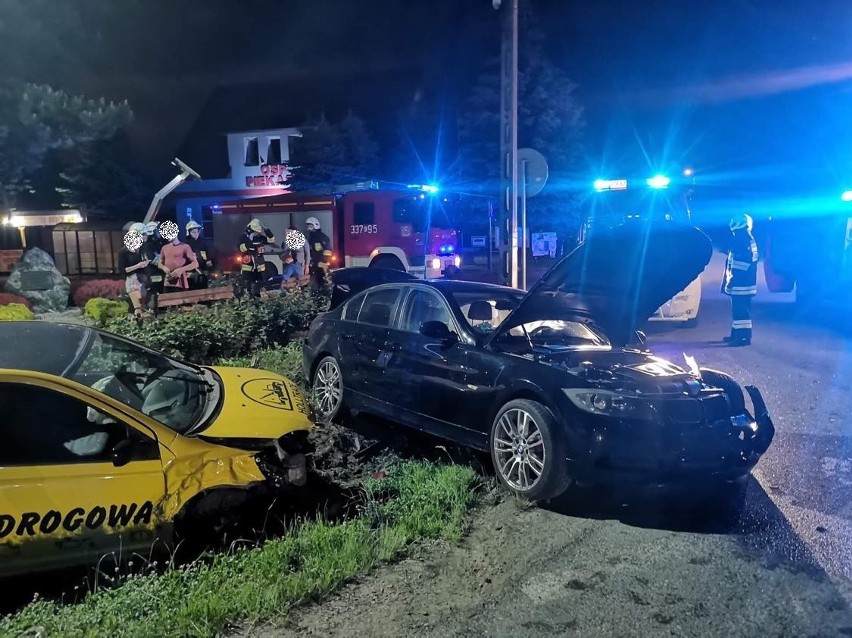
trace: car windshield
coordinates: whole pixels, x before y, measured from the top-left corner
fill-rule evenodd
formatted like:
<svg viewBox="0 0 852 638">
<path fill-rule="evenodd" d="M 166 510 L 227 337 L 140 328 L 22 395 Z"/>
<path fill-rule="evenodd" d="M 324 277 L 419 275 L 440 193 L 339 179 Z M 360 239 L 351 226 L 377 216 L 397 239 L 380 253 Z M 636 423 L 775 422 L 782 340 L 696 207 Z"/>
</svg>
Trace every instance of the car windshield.
<svg viewBox="0 0 852 638">
<path fill-rule="evenodd" d="M 500 324 L 517 306 L 523 295 L 502 292 L 494 293 L 487 291 L 480 292 L 455 292 L 450 294 L 461 310 L 462 314 L 470 327 L 475 332 L 482 335 L 486 335 L 494 331 Z"/>
<path fill-rule="evenodd" d="M 591 348 L 609 349 L 611 345 L 608 338 L 589 324 L 584 322 L 568 320 L 548 320 L 531 322 L 513 328 L 507 332 L 509 337 L 528 337 L 533 346 L 539 348 L 558 349 Z"/>
<path fill-rule="evenodd" d="M 67 374 L 68 378 L 93 388 L 149 416 L 178 433 L 185 433 L 191 430 L 201 417 L 207 402 L 207 395 L 212 388 L 200 369 L 185 365 L 169 358 L 126 341 L 95 332 L 79 364 Z"/>
</svg>

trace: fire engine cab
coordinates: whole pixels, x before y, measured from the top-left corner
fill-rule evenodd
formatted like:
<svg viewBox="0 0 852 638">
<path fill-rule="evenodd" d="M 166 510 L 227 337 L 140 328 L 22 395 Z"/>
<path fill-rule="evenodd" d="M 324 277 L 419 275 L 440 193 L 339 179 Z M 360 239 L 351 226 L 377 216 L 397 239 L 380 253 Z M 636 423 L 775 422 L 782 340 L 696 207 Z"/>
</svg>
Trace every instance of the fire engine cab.
<svg viewBox="0 0 852 638">
<path fill-rule="evenodd" d="M 240 237 L 251 219 L 258 218 L 275 235 L 275 246 L 266 248 L 265 255 L 267 277 L 274 277 L 282 272 L 285 234 L 291 226 L 307 236 L 306 221 L 310 216 L 319 220 L 323 232 L 331 239 L 332 268 L 363 266 L 397 269 L 426 278 L 458 275 L 462 261 L 457 251 L 458 241 L 457 232 L 450 227 L 446 210 L 449 200 L 440 196 L 436 188 L 429 186 L 411 186 L 397 189 L 355 190 L 325 194 L 290 193 L 211 205 L 212 239 L 217 254 L 229 261 L 222 264 L 223 270 L 239 271 L 241 260 L 238 247 Z"/>
</svg>

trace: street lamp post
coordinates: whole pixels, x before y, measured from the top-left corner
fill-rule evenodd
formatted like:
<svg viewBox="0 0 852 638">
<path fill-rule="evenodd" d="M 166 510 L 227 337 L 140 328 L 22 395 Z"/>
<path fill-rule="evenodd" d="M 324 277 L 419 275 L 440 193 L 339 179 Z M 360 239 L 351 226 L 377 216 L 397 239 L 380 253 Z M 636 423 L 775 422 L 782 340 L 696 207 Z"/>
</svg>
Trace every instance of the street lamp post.
<svg viewBox="0 0 852 638">
<path fill-rule="evenodd" d="M 518 288 L 518 110 L 518 44 L 519 0 L 511 0 L 511 6 L 504 22 L 502 44 L 501 117 L 501 163 L 502 189 L 505 195 L 501 207 L 500 228 L 505 229 L 509 225 L 509 251 L 508 268 L 512 287 Z M 500 9 L 503 0 L 492 0 L 493 9 Z M 505 263 L 505 250 L 501 250 L 501 261 Z"/>
</svg>

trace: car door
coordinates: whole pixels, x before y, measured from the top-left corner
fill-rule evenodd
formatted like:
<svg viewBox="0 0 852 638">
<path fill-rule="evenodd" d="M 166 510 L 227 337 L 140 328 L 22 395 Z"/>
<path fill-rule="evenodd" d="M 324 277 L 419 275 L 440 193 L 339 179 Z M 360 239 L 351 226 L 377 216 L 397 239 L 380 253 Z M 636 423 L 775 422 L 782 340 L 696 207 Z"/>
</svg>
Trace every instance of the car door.
<svg viewBox="0 0 852 638">
<path fill-rule="evenodd" d="M 461 333 L 446 301 L 437 291 L 425 286 L 419 286 L 412 289 L 402 305 L 398 322 L 390 332 L 387 348 L 391 355 L 385 375 L 394 382 L 393 400 L 402 412 L 409 425 L 467 443 L 470 433 L 460 426 L 467 420 L 463 417 L 469 393 L 467 382 L 467 359 L 470 346 L 462 341 L 446 344 L 420 333 L 421 324 L 428 321 L 436 321 L 446 324 L 457 336 Z"/>
<path fill-rule="evenodd" d="M 163 522 L 158 513 L 165 494 L 165 481 L 159 446 L 152 433 L 143 430 L 129 418 L 92 397 L 56 382 L 30 378 L 0 376 L 0 433 L 4 441 L 0 449 L 0 574 L 18 573 L 22 570 L 51 568 L 93 560 L 99 555 L 115 551 L 149 550 Z"/>
<path fill-rule="evenodd" d="M 387 413 L 388 402 L 384 386 L 386 380 L 384 375 L 388 357 L 386 350 L 390 326 L 395 317 L 402 290 L 400 286 L 382 286 L 367 292 L 358 306 L 357 316 L 349 317 L 350 305 L 343 310 L 345 318 L 340 324 L 339 345 L 344 386 L 354 396 L 355 402 L 364 410 L 381 414 Z M 359 301 L 354 297 L 353 302 Z"/>
</svg>

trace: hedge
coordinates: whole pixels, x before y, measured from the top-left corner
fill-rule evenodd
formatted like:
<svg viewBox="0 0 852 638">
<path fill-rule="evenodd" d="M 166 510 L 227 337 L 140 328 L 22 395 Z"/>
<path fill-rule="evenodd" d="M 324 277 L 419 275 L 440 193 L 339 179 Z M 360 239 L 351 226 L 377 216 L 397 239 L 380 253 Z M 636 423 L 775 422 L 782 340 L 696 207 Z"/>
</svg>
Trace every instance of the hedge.
<svg viewBox="0 0 852 638">
<path fill-rule="evenodd" d="M 306 330 L 315 316 L 327 308 L 328 298 L 304 288 L 290 291 L 269 299 L 221 302 L 208 306 L 197 306 L 166 312 L 157 319 L 139 323 L 130 315 L 107 321 L 105 329 L 193 363 L 209 365 L 223 358 L 248 356 L 260 349 L 278 345 L 286 345 L 296 333 Z"/>
<path fill-rule="evenodd" d="M 129 304 L 124 301 L 113 300 L 104 298 L 92 298 L 87 301 L 83 310 L 85 315 L 92 318 L 102 326 L 107 324 L 111 320 L 123 317 L 127 315 L 129 311 Z"/>
<path fill-rule="evenodd" d="M 12 303 L 10 304 L 0 306 L 0 321 L 34 320 L 35 316 L 33 312 L 23 304 Z"/>
<path fill-rule="evenodd" d="M 125 287 L 125 281 L 122 279 L 97 279 L 84 282 L 77 287 L 72 291 L 72 296 L 75 306 L 82 309 L 90 299 L 97 298 L 111 299 L 114 300 L 126 296 Z"/>
</svg>

